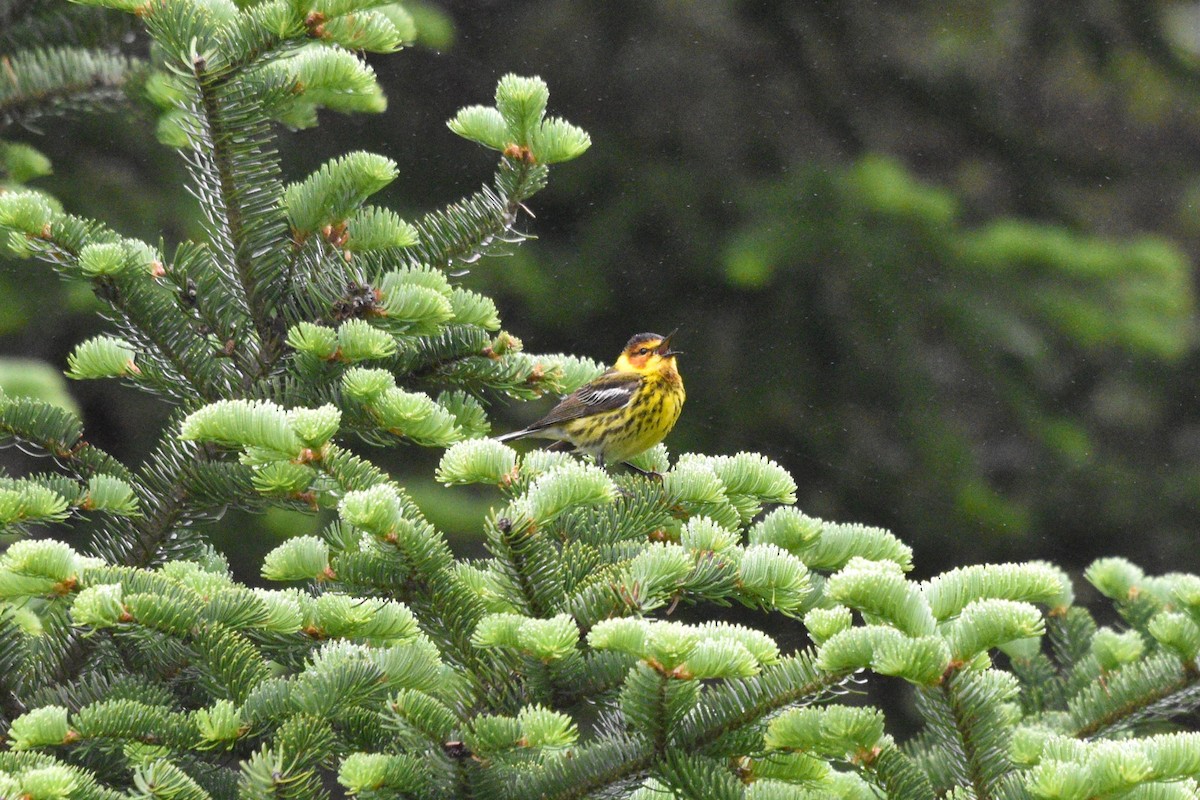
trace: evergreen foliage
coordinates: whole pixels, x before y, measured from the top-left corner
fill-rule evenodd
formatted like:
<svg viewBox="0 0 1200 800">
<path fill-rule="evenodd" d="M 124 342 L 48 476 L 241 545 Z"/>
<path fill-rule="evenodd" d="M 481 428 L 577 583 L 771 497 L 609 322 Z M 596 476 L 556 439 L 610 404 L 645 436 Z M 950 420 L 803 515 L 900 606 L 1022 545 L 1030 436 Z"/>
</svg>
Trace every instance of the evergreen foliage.
<svg viewBox="0 0 1200 800">
<path fill-rule="evenodd" d="M 487 400 L 566 393 L 596 374 L 598 365 L 572 356 L 526 354 L 488 299 L 461 286 L 455 266 L 477 262 L 499 240 L 514 241 L 521 205 L 546 182 L 548 165 L 578 157 L 590 144 L 582 130 L 545 114 L 549 92 L 538 78 L 501 78 L 493 108 L 468 107 L 449 124 L 454 132 L 502 153 L 493 186 L 413 223 L 365 201 L 397 175 L 386 157 L 353 152 L 286 186 L 273 145 L 273 123 L 314 124 L 318 109 L 379 110 L 384 100 L 358 50 L 392 52 L 413 33 L 401 7 L 364 0 L 235 3 L 201 0 L 96 3 L 138 14 L 156 43 L 148 81 L 164 104 L 161 138 L 182 151 L 207 221 L 205 239 L 170 248 L 129 239 L 27 187 L 0 192 L 0 224 L 10 248 L 93 288 L 117 331 L 82 343 L 69 361 L 70 378 L 116 377 L 180 406 L 146 463 L 131 469 L 85 441 L 76 415 L 39 401 L 0 396 L 0 436 L 50 460 L 49 471 L 0 479 L 0 759 L 0 798 L 303 798 L 331 796 L 334 785 L 359 798 L 895 798 L 1103 798 L 1196 797 L 1200 744 L 1183 726 L 1200 701 L 1200 576 L 1148 576 L 1121 558 L 1096 561 L 1085 576 L 1124 622 L 1103 628 L 1075 600 L 1070 578 L 1049 563 L 974 565 L 915 582 L 911 549 L 886 530 L 814 519 L 795 507 L 797 485 L 785 470 L 758 454 L 671 457 L 661 445 L 638 460 L 662 478 L 612 473 L 558 451 L 518 452 L 487 437 Z M 447 485 L 484 485 L 496 506 L 480 526 L 490 556 L 460 560 L 402 486 L 350 447 L 352 442 L 443 449 L 436 477 Z M 295 536 L 271 551 L 261 568 L 272 589 L 238 584 L 200 525 L 230 505 L 256 511 L 272 505 L 324 511 L 330 521 L 318 535 Z M 840 698 L 860 682 L 890 676 L 910 684 L 924 730 L 898 742 L 880 710 Z M 706 615 L 732 603 L 785 617 L 813 643 L 790 653 L 763 631 L 714 619 L 700 624 L 669 619 L 680 605 Z M 46 171 L 34 153 L 9 146 L 7 176 L 17 184 Z M 75 100 L 49 92 L 36 99 L 53 113 Z M 52 524 L 61 540 L 33 534 Z"/>
</svg>

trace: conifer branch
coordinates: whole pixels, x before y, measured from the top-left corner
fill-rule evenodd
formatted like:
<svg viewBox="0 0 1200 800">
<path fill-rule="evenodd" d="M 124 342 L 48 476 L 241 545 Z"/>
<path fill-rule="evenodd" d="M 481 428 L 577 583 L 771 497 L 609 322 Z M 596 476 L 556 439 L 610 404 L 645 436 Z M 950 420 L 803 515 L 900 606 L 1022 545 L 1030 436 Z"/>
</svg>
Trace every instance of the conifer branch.
<svg viewBox="0 0 1200 800">
<path fill-rule="evenodd" d="M 101 473 L 116 475 L 128 481 L 131 477 L 125 466 L 108 453 L 82 440 L 78 422 L 65 412 L 44 402 L 19 399 L 10 403 L 0 403 L 0 435 L 13 438 L 24 445 L 29 445 L 53 457 L 57 463 L 76 477 L 85 481 L 92 476 Z"/>
<path fill-rule="evenodd" d="M 985 777 L 984 771 L 979 764 L 979 755 L 974 738 L 974 724 L 978 721 L 970 719 L 962 706 L 952 679 L 945 679 L 934 691 L 940 692 L 941 698 L 958 735 L 961 750 L 954 755 L 961 755 L 959 769 L 979 800 L 990 800 L 993 796 Z"/>
<path fill-rule="evenodd" d="M 130 341 L 145 353 L 157 355 L 158 370 L 146 376 L 155 388 L 184 403 L 216 400 L 229 390 L 222 378 L 226 377 L 209 353 L 201 353 L 202 343 L 188 331 L 182 336 L 162 314 L 162 298 L 154 296 L 159 289 L 152 284 L 152 278 L 144 274 L 129 275 L 89 275 L 95 295 L 111 308 L 110 318 Z M 79 263 L 84 243 L 92 239 L 102 240 L 112 235 L 103 228 L 67 215 L 60 215 L 38 235 L 26 235 L 26 242 L 30 251 L 65 275 L 79 276 Z M 210 375 L 201 374 L 207 366 Z"/>
<path fill-rule="evenodd" d="M 72 108 L 110 103 L 121 98 L 124 85 L 135 63 L 126 57 L 77 47 L 59 47 L 21 51 L 8 55 L 0 55 L 0 128 L 19 121 L 29 122 L 42 116 L 64 113 Z"/>
<path fill-rule="evenodd" d="M 484 186 L 473 195 L 443 210 L 428 214 L 415 224 L 419 236 L 418 243 L 407 252 L 410 262 L 448 269 L 455 264 L 472 265 L 498 245 L 524 240 L 524 235 L 515 232 L 513 228 L 526 200 L 545 185 L 546 167 L 506 156 L 500 160 L 494 182 L 496 188 Z"/>
<path fill-rule="evenodd" d="M 210 74 L 203 57 L 197 57 L 193 64 L 197 100 L 193 110 L 202 127 L 197 138 L 211 149 L 209 153 L 202 153 L 197 146 L 188 162 L 194 165 L 197 172 L 210 170 L 215 183 L 201 200 L 212 204 L 208 217 L 218 241 L 217 250 L 229 261 L 227 265 L 241 290 L 241 298 L 257 339 L 249 343 L 254 352 L 255 370 L 247 377 L 256 378 L 265 374 L 278 356 L 281 341 L 273 330 L 262 296 L 263 285 L 257 280 L 245 217 L 246 210 L 239 202 L 241 195 L 248 190 L 241 182 L 230 147 L 234 136 L 252 140 L 255 135 L 266 138 L 266 131 L 235 131 L 230 129 L 224 117 L 221 89 L 228 84 L 228 76 Z M 273 157 L 272 152 L 254 154 L 265 160 Z"/>
<path fill-rule="evenodd" d="M 537 578 L 530 573 L 530 565 L 524 554 L 520 539 L 530 539 L 538 534 L 529 527 L 517 527 L 511 519 L 501 518 L 496 521 L 496 527 L 503 550 L 502 558 L 523 600 L 522 613 L 539 618 L 548 616 L 554 612 L 542 603 L 536 588 Z"/>
<path fill-rule="evenodd" d="M 181 481 L 171 487 L 166 494 L 165 502 L 160 501 L 159 505 L 141 522 L 135 525 L 135 535 L 133 545 L 117 563 L 122 563 L 128 566 L 147 566 L 158 556 L 162 544 L 178 526 L 185 516 L 186 492 Z M 129 542 L 129 537 L 121 537 L 120 542 Z"/>
<path fill-rule="evenodd" d="M 812 652 L 800 652 L 777 665 L 768 668 L 759 676 L 740 684 L 735 683 L 704 706 L 700 707 L 686 722 L 682 730 L 683 741 L 696 748 L 710 745 L 726 734 L 745 727 L 784 707 L 798 703 L 816 702 L 849 683 L 854 683 L 852 676 L 815 669 Z"/>
<path fill-rule="evenodd" d="M 719 688 L 686 718 L 669 737 L 670 749 L 682 752 L 699 752 L 729 733 L 744 728 L 785 707 L 802 702 L 813 702 L 846 682 L 847 675 L 816 670 L 811 653 L 801 653 L 765 670 L 756 678 L 731 682 L 725 687 Z M 600 742 L 579 753 L 576 758 L 554 764 L 542 775 L 535 776 L 516 793 L 509 791 L 504 796 L 514 798 L 534 796 L 548 800 L 578 800 L 653 769 L 663 758 L 663 753 L 654 742 L 635 738 Z"/>
<path fill-rule="evenodd" d="M 398 598 L 425 612 L 418 615 L 423 624 L 430 626 L 427 632 L 446 647 L 446 655 L 455 664 L 483 671 L 483 666 L 478 654 L 470 642 L 470 633 L 482 612 L 477 602 L 453 573 L 454 558 L 442 535 L 438 533 L 422 519 L 419 530 L 411 537 L 404 539 L 393 536 L 387 544 L 402 554 L 406 562 L 414 566 L 405 585 L 405 590 Z M 349 453 L 331 446 L 316 466 L 336 483 L 340 494 L 363 489 L 390 485 L 383 473 Z M 406 504 L 411 504 L 406 495 L 397 487 L 393 487 Z M 411 512 L 418 516 L 415 506 L 411 506 Z"/>
<path fill-rule="evenodd" d="M 657 685 L 652 745 L 656 758 L 661 758 L 665 755 L 668 742 L 668 732 L 671 726 L 671 721 L 667 708 L 669 700 L 668 693 L 670 679 L 666 674 L 656 674 Z"/>
<path fill-rule="evenodd" d="M 927 777 L 900 749 L 893 745 L 883 747 L 881 752 L 868 763 L 862 765 L 871 777 L 884 789 L 887 797 L 897 800 L 923 800 L 936 796 Z"/>
<path fill-rule="evenodd" d="M 136 520 L 124 520 L 98 533 L 92 549 L 111 563 L 134 567 L 146 567 L 159 560 L 164 543 L 189 519 L 188 496 L 185 486 L 185 479 L 181 477 L 179 481 L 170 485 L 164 493 L 152 495 L 154 504 L 150 513 Z"/>
<path fill-rule="evenodd" d="M 116 314 L 112 320 L 131 343 L 148 352 L 157 353 L 168 366 L 158 383 L 165 392 L 182 402 L 189 403 L 197 401 L 212 402 L 221 397 L 221 387 L 213 386 L 198 373 L 173 343 L 162 326 L 144 322 L 139 325 L 117 286 L 110 283 L 96 285 L 96 294 L 108 303 Z"/>
<path fill-rule="evenodd" d="M 27 709 L 19 694 L 19 682 L 16 678 L 21 665 L 20 657 L 22 649 L 21 632 L 12 612 L 12 609 L 0 609 L 0 665 L 0 732 L 6 731 L 12 720 L 24 713 Z"/>
<path fill-rule="evenodd" d="M 1161 718 L 1168 718 L 1191 711 L 1200 706 L 1200 674 L 1194 666 L 1180 665 L 1169 682 L 1146 683 L 1137 695 L 1127 698 L 1115 708 L 1107 708 L 1093 718 L 1084 720 L 1073 729 L 1072 735 L 1080 739 L 1090 739 L 1107 736 L 1127 728 L 1136 723 Z M 1138 667 L 1134 665 L 1128 668 L 1135 671 Z"/>
<path fill-rule="evenodd" d="M 177 522 L 184 517 L 184 502 L 183 477 L 165 496 L 171 499 L 166 503 L 137 476 L 111 455 L 80 439 L 79 430 L 62 417 L 63 411 L 35 401 L 19 400 L 0 410 L 0 433 L 49 453 L 69 474 L 86 483 L 93 476 L 103 474 L 116 476 L 131 484 L 145 502 L 155 507 L 155 513 L 140 518 L 118 517 L 110 521 L 109 528 L 100 532 L 94 545 L 98 551 L 112 558 L 119 553 L 118 563 L 145 567 L 154 558 L 162 541 L 173 531 Z M 57 428 L 53 427 L 55 416 L 61 417 Z"/>
</svg>

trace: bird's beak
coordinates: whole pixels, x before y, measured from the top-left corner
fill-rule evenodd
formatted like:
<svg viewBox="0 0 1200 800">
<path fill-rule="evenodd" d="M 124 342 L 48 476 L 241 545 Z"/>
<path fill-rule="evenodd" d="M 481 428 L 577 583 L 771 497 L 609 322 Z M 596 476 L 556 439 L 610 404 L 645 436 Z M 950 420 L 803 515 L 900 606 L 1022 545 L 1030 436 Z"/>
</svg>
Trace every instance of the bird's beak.
<svg viewBox="0 0 1200 800">
<path fill-rule="evenodd" d="M 672 357 L 678 355 L 683 354 L 683 351 L 673 350 L 670 346 L 671 340 L 678 330 L 678 327 L 663 339 L 656 351 L 659 356 L 664 357 Z"/>
</svg>

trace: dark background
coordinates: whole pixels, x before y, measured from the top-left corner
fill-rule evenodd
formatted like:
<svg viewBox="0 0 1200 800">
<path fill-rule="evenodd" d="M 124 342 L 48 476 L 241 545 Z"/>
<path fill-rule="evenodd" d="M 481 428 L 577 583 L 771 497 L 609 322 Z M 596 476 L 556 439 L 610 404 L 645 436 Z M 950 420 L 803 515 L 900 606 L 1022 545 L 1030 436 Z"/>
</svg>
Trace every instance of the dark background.
<svg viewBox="0 0 1200 800">
<path fill-rule="evenodd" d="M 468 194 L 489 177 L 494 155 L 452 135 L 444 124 L 462 105 L 490 102 L 497 79 L 506 72 L 541 75 L 551 87 L 550 111 L 590 131 L 594 146 L 579 160 L 556 168 L 520 225 L 538 239 L 476 265 L 462 283 L 496 297 L 506 327 L 535 352 L 572 352 L 610 362 L 631 333 L 678 328 L 689 400 L 669 445 L 673 452 L 760 450 L 789 469 L 799 484 L 799 506 L 814 516 L 886 526 L 915 548 L 918 578 L 964 563 L 1045 558 L 1076 572 L 1102 555 L 1125 555 L 1152 572 L 1200 570 L 1195 545 L 1200 497 L 1200 422 L 1194 266 L 1198 249 L 1200 5 L 1168 2 L 897 2 L 553 2 L 449 2 L 436 8 L 453 27 L 398 55 L 372 58 L 390 101 L 383 116 L 323 116 L 319 129 L 281 134 L 280 148 L 292 180 L 351 148 L 382 152 L 400 163 L 400 179 L 380 198 L 411 218 Z M 125 234 L 171 242 L 199 233 L 179 157 L 155 142 L 152 114 L 142 107 L 5 132 L 49 154 L 57 174 L 39 182 L 77 213 L 98 217 Z M 101 328 L 84 289 L 61 285 L 37 262 L 0 261 L 0 351 L 63 365 L 72 345 Z M 135 462 L 167 411 L 159 401 L 113 383 L 71 384 L 92 440 Z M 466 553 L 490 495 L 433 486 L 435 454 L 409 448 L 381 456 Z M 279 513 L 262 520 L 232 515 L 222 524 L 240 577 L 253 578 L 261 552 L 314 522 Z M 495 406 L 495 428 L 508 431 L 547 410 L 548 402 Z"/>
</svg>

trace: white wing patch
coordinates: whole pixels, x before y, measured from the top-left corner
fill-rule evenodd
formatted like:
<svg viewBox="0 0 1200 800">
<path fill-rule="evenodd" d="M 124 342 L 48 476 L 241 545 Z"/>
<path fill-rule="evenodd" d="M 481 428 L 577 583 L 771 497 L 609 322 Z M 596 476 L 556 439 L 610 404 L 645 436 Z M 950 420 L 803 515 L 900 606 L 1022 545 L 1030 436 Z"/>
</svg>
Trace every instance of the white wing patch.
<svg viewBox="0 0 1200 800">
<path fill-rule="evenodd" d="M 599 389 L 589 393 L 580 399 L 589 405 L 595 405 L 603 403 L 608 400 L 622 399 L 627 403 L 632 396 L 636 387 L 632 386 L 626 387 L 614 387 Z"/>
</svg>

